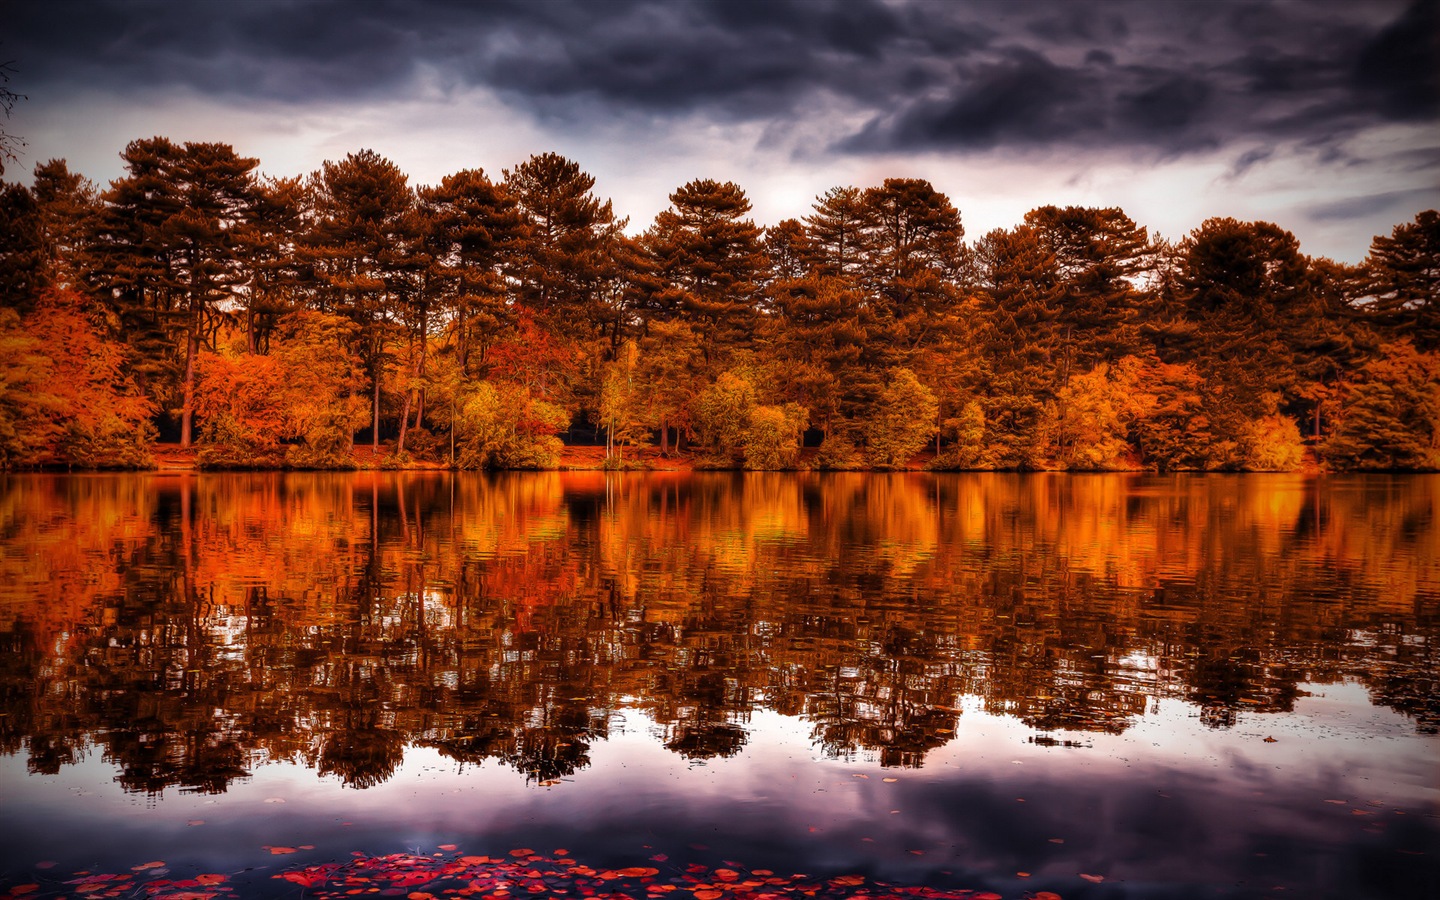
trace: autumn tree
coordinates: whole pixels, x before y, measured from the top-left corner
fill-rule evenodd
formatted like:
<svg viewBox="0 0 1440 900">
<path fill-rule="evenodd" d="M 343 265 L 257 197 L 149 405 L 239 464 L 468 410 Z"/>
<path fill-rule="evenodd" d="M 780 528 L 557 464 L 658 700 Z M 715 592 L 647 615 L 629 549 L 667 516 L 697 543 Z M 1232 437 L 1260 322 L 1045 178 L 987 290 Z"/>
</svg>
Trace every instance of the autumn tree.
<svg viewBox="0 0 1440 900">
<path fill-rule="evenodd" d="M 867 314 L 859 289 L 841 277 L 813 274 L 805 277 L 778 281 L 770 288 L 771 315 L 766 318 L 762 334 L 769 348 L 767 359 L 774 372 L 768 380 L 774 387 L 777 398 L 808 408 L 811 423 L 827 436 L 838 428 L 843 431 L 880 390 L 879 373 L 860 366 L 868 337 Z"/>
<path fill-rule="evenodd" d="M 305 260 L 314 268 L 319 310 L 343 314 L 358 326 L 357 338 L 370 383 L 372 446 L 378 451 L 380 441 L 382 376 L 387 354 L 387 340 L 394 325 L 402 298 L 414 289 L 413 281 L 417 220 L 411 215 L 414 199 L 405 175 L 390 161 L 369 150 L 361 150 L 338 162 L 327 162 L 309 178 L 309 226 L 303 240 Z"/>
<path fill-rule="evenodd" d="M 997 466 L 1033 468 L 1043 465 L 1046 452 L 1043 430 L 1047 405 L 1053 402 L 1061 383 L 1063 349 L 1056 323 L 1062 288 L 1057 282 L 1054 254 L 1043 242 L 1033 225 L 991 231 L 976 246 L 978 278 L 977 309 L 980 319 L 978 342 L 984 347 L 984 369 L 974 386 L 982 406 Z"/>
<path fill-rule="evenodd" d="M 268 353 L 270 339 L 281 317 L 304 303 L 307 278 L 300 248 L 306 199 L 305 183 L 299 178 L 264 178 L 255 183 L 249 226 L 240 234 L 243 287 L 237 299 L 249 353 Z"/>
<path fill-rule="evenodd" d="M 671 207 L 660 212 L 643 241 L 653 260 L 661 286 L 651 303 L 654 316 L 663 319 L 683 318 L 697 331 L 706 363 L 718 366 L 731 352 L 749 346 L 754 334 L 759 283 L 765 263 L 761 231 L 745 215 L 752 207 L 743 190 L 737 184 L 704 179 L 687 183 L 670 195 Z"/>
<path fill-rule="evenodd" d="M 959 214 L 947 197 L 923 179 L 891 179 L 864 192 L 866 243 L 862 275 L 869 301 L 875 305 L 877 320 L 885 325 L 881 335 L 899 355 L 886 360 L 887 365 L 905 361 L 903 356 L 936 337 L 936 327 L 945 320 L 944 311 L 957 300 L 953 276 L 959 261 L 963 229 Z M 843 247 L 837 247 L 835 265 L 844 266 Z"/>
<path fill-rule="evenodd" d="M 1340 468 L 1371 469 L 1440 469 L 1440 355 L 1420 351 L 1408 340 L 1384 345 L 1377 356 L 1364 364 L 1346 384 L 1340 396 L 1337 425 L 1323 446 L 1326 460 Z"/>
<path fill-rule="evenodd" d="M 875 407 L 863 424 L 866 457 L 879 468 L 895 468 L 903 466 L 924 447 L 933 433 L 939 409 L 933 394 L 910 370 L 901 368 L 891 371 Z"/>
<path fill-rule="evenodd" d="M 37 298 L 45 280 L 43 265 L 45 254 L 38 207 L 31 192 L 20 185 L 0 184 L 0 304 L 7 308 L 27 311 Z"/>
<path fill-rule="evenodd" d="M 806 241 L 800 251 L 810 271 L 820 275 L 857 280 L 867 257 L 875 210 L 867 201 L 865 192 L 855 187 L 842 186 L 833 188 L 816 198 L 810 214 L 805 217 Z"/>
<path fill-rule="evenodd" d="M 125 372 L 126 351 L 123 345 L 108 338 L 82 296 L 64 289 L 48 289 L 23 319 L 15 310 L 0 310 L 0 431 L 0 468 L 18 465 L 76 465 L 89 468 L 136 468 L 148 465 L 154 435 L 148 420 L 154 408 Z"/>
<path fill-rule="evenodd" d="M 1060 365 L 1065 369 L 1087 369 L 1100 361 L 1112 362 L 1143 347 L 1138 321 L 1143 311 L 1139 285 L 1149 269 L 1152 249 L 1145 230 L 1117 208 L 1098 208 L 1045 206 L 1026 213 L 1024 223 L 1035 230 L 1035 235 L 1055 269 L 1052 277 L 1058 289 L 1054 323 L 1060 347 Z"/>
<path fill-rule="evenodd" d="M 1413 221 L 1395 226 L 1390 236 L 1375 236 L 1361 273 L 1364 310 L 1377 325 L 1393 338 L 1408 338 L 1417 350 L 1424 352 L 1440 351 L 1440 211 L 1426 210 L 1416 215 Z"/>
<path fill-rule="evenodd" d="M 94 219 L 100 208 L 98 191 L 91 181 L 80 174 L 71 172 L 65 160 L 50 160 L 35 166 L 31 191 L 35 201 L 39 218 L 40 241 L 47 284 L 75 289 L 80 287 L 82 275 L 80 264 L 84 257 L 85 244 Z"/>
<path fill-rule="evenodd" d="M 218 143 L 174 143 L 163 137 L 130 143 L 123 154 L 128 175 L 112 183 L 101 199 L 105 207 L 93 230 L 94 272 L 102 299 L 117 311 L 125 334 L 134 338 L 143 373 L 163 381 L 178 374 L 177 398 L 162 389 L 157 395 L 179 400 L 180 444 L 189 447 L 193 436 L 196 365 L 200 349 L 224 315 L 239 282 L 240 235 L 250 215 L 256 159 L 239 157 L 230 145 Z"/>
<path fill-rule="evenodd" d="M 439 185 L 418 190 L 419 201 L 427 219 L 426 241 L 436 264 L 443 302 L 449 315 L 449 326 L 461 369 L 469 374 L 475 356 L 483 363 L 488 348 L 511 323 L 513 314 L 508 302 L 509 280 L 521 264 L 529 232 L 526 220 L 513 194 L 503 185 L 491 181 L 482 170 L 473 169 L 445 176 Z"/>
<path fill-rule="evenodd" d="M 592 333 L 603 317 L 596 288 L 604 273 L 605 259 L 600 246 L 605 236 L 624 225 L 616 219 L 610 201 L 600 201 L 593 193 L 595 178 L 581 170 L 579 164 L 553 152 L 531 156 L 526 162 L 504 172 L 504 187 L 517 204 L 527 230 L 518 258 L 516 300 L 548 328 L 577 338 Z"/>
</svg>

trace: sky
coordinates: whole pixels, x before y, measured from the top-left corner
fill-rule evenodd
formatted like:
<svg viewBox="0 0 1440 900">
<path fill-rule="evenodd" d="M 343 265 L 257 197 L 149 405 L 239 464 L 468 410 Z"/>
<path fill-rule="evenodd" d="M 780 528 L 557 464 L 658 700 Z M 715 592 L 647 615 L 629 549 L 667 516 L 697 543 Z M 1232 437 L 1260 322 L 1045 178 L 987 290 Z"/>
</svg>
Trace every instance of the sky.
<svg viewBox="0 0 1440 900">
<path fill-rule="evenodd" d="M 494 0 L 7 0 L 0 12 L 0 61 L 11 61 L 9 88 L 23 96 L 0 127 L 25 142 L 4 177 L 26 183 L 35 164 L 58 157 L 102 186 L 124 173 L 119 154 L 131 139 L 228 142 L 272 176 L 301 175 L 364 148 L 386 155 L 419 186 L 461 169 L 481 168 L 495 178 L 533 154 L 555 151 L 578 162 L 635 233 L 648 226 L 676 188 L 699 177 L 733 181 L 745 189 L 761 226 L 809 213 L 816 196 L 837 185 L 873 186 L 890 177 L 926 178 L 959 208 L 968 240 L 1020 222 L 1027 211 L 1046 204 L 1120 207 L 1154 234 L 1178 240 L 1212 215 L 1274 222 L 1296 234 L 1306 253 L 1358 263 L 1374 237 L 1440 204 L 1440 0 L 986 0 L 695 0 Z"/>
</svg>

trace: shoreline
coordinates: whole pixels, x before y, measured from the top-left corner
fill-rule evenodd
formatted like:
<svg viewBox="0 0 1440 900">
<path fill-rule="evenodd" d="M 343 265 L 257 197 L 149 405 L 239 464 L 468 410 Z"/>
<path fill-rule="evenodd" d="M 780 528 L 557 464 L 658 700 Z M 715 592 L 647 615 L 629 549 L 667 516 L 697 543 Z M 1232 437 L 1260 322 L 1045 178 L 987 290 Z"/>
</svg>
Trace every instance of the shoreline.
<svg viewBox="0 0 1440 900">
<path fill-rule="evenodd" d="M 1222 470 L 1178 469 L 1165 473 L 1141 466 L 1104 469 L 978 469 L 932 470 L 925 467 L 934 456 L 933 450 L 923 450 L 902 467 L 884 468 L 865 466 L 843 469 L 820 469 L 806 464 L 815 455 L 815 448 L 806 448 L 801 457 L 801 465 L 787 469 L 747 469 L 743 467 L 714 467 L 701 464 L 691 455 L 664 456 L 658 447 L 628 448 L 622 466 L 606 467 L 605 447 L 596 445 L 565 445 L 555 466 L 530 469 L 504 469 L 495 471 L 567 472 L 579 471 L 650 472 L 666 473 L 770 471 L 775 472 L 863 472 L 868 473 L 927 472 L 1032 474 L 1055 473 L 1078 475 L 1095 474 L 1286 474 L 1314 475 L 1368 472 L 1398 474 L 1427 474 L 1436 470 L 1327 470 L 1309 453 L 1300 468 L 1289 470 Z M 370 445 L 358 445 L 354 448 L 351 466 L 317 470 L 269 466 L 217 468 L 202 468 L 196 464 L 197 448 L 183 449 L 176 444 L 160 443 L 153 450 L 154 467 L 135 470 L 74 470 L 79 471 L 129 471 L 165 473 L 330 471 L 335 472 L 391 471 L 404 472 L 431 471 L 461 471 L 444 462 L 413 460 L 403 465 L 385 465 L 384 450 L 377 456 Z"/>
</svg>

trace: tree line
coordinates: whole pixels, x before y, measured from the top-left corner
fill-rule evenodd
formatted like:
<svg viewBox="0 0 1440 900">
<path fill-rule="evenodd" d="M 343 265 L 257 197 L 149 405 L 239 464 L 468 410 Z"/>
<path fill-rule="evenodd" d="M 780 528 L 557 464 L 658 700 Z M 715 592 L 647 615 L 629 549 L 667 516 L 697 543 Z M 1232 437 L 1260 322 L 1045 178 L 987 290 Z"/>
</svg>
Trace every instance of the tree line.
<svg viewBox="0 0 1440 900">
<path fill-rule="evenodd" d="M 158 438 L 195 446 L 202 466 L 354 466 L 357 440 L 383 465 L 427 459 L 467 468 L 553 467 L 565 440 L 605 443 L 607 466 L 633 466 L 641 446 L 723 468 L 899 468 L 921 457 L 936 469 L 1294 469 L 1316 463 L 1338 470 L 1440 468 L 1440 214 L 1430 209 L 1375 240 L 1365 261 L 1355 267 L 1303 254 L 1294 236 L 1275 224 L 1210 218 L 1176 243 L 1156 238 L 1117 208 L 1038 207 L 1016 225 L 967 242 L 958 210 L 923 178 L 827 190 L 802 217 L 759 228 L 741 186 L 702 178 L 679 187 L 649 227 L 633 235 L 577 162 L 547 152 L 493 176 L 471 168 L 418 187 L 390 160 L 364 149 L 300 178 L 264 177 L 229 145 L 153 138 L 131 142 L 122 153 L 126 173 L 102 190 L 58 160 L 37 165 L 30 186 L 5 183 L 0 198 L 0 465 L 147 466 Z"/>
</svg>

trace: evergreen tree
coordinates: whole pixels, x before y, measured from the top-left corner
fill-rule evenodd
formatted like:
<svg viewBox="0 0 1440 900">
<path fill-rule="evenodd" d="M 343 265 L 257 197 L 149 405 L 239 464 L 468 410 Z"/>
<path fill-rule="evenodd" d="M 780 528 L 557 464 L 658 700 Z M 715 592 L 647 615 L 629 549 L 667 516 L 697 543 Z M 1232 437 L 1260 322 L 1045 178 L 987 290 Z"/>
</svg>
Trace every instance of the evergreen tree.
<svg viewBox="0 0 1440 900">
<path fill-rule="evenodd" d="M 821 275 L 857 279 L 867 255 L 869 231 L 873 224 L 874 211 L 867 203 L 865 193 L 854 187 L 835 187 L 815 199 L 812 213 L 805 218 L 807 233 L 804 257 L 810 269 Z"/>
<path fill-rule="evenodd" d="M 603 239 L 611 230 L 624 226 L 614 215 L 610 201 L 600 201 L 593 193 L 594 177 L 582 171 L 577 163 L 552 152 L 530 157 L 525 163 L 504 172 L 504 186 L 518 204 L 528 229 L 519 260 L 516 302 L 531 310 L 543 326 L 576 339 L 594 334 L 604 316 L 598 286 L 604 275 Z"/>
<path fill-rule="evenodd" d="M 481 170 L 473 169 L 445 176 L 439 186 L 422 188 L 418 197 L 428 220 L 427 241 L 433 256 L 461 370 L 469 374 L 475 362 L 483 363 L 486 350 L 514 320 L 508 301 L 509 279 L 517 275 L 529 230 L 524 216 L 516 200 L 504 185 L 494 183 Z"/>
<path fill-rule="evenodd" d="M 1427 210 L 1417 214 L 1412 222 L 1395 226 L 1390 236 L 1375 236 L 1362 271 L 1365 311 L 1391 338 L 1409 338 L 1417 349 L 1423 352 L 1440 351 L 1440 211 Z"/>
<path fill-rule="evenodd" d="M 963 229 L 958 212 L 946 197 L 923 179 L 891 179 L 879 187 L 866 190 L 863 199 L 866 228 L 862 273 L 869 303 L 874 305 L 877 320 L 896 360 L 937 337 L 933 327 L 959 298 L 954 279 L 960 263 Z"/>
<path fill-rule="evenodd" d="M 411 215 L 414 199 L 405 175 L 390 161 L 369 150 L 361 150 L 338 162 L 327 162 L 309 178 L 309 226 L 303 240 L 304 259 L 311 265 L 315 278 L 317 304 L 321 311 L 343 314 L 358 326 L 357 338 L 370 382 L 372 445 L 378 452 L 381 420 L 381 383 L 389 336 L 398 317 L 400 300 L 415 287 L 412 280 L 418 221 Z"/>
<path fill-rule="evenodd" d="M 765 262 L 760 229 L 743 217 L 752 207 L 743 190 L 732 182 L 722 183 L 707 179 L 689 182 L 670 195 L 671 207 L 661 212 L 643 240 L 653 259 L 660 287 L 653 301 L 661 318 L 681 318 L 690 323 L 700 337 L 706 361 L 717 366 L 732 351 L 749 346 L 754 334 L 759 285 Z"/>
</svg>

